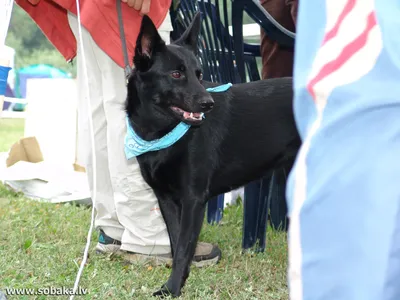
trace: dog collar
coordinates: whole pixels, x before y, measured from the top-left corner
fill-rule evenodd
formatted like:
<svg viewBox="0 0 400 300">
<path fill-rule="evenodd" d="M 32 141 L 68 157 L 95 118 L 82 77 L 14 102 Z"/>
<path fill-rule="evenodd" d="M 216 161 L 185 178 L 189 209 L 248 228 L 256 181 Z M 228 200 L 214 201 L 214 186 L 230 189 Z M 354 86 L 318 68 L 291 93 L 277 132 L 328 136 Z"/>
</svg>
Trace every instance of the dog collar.
<svg viewBox="0 0 400 300">
<path fill-rule="evenodd" d="M 132 158 L 151 151 L 156 151 L 167 148 L 175 143 L 184 136 L 191 126 L 183 122 L 181 122 L 170 132 L 164 136 L 158 139 L 150 141 L 143 140 L 142 138 L 137 135 L 130 123 L 128 116 L 126 116 L 127 133 L 125 137 L 125 155 L 128 160 Z M 233 85 L 230 83 L 222 85 L 212 88 L 205 89 L 210 93 L 219 92 L 225 92 Z"/>
</svg>

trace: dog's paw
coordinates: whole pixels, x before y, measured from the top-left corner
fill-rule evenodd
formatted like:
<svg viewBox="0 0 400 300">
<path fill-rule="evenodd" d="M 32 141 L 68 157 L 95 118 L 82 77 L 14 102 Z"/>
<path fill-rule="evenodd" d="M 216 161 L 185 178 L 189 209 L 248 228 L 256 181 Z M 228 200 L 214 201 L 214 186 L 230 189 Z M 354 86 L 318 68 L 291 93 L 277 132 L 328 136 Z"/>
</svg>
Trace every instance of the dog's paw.
<svg viewBox="0 0 400 300">
<path fill-rule="evenodd" d="M 164 284 L 161 288 L 161 289 L 153 293 L 154 298 L 155 297 L 158 297 L 162 299 L 166 297 L 171 296 L 173 298 L 179 297 L 181 293 L 180 292 L 174 292 L 170 289 Z"/>
</svg>

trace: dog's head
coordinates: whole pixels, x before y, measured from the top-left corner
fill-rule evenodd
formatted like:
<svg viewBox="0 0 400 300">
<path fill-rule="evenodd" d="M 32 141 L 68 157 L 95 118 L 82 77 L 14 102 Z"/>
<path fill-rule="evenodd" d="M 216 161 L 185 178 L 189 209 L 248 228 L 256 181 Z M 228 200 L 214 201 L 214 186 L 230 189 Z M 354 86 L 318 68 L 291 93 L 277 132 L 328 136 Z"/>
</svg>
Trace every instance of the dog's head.
<svg viewBox="0 0 400 300">
<path fill-rule="evenodd" d="M 212 98 L 202 85 L 202 69 L 199 61 L 196 56 L 198 51 L 198 38 L 200 30 L 200 14 L 197 14 L 188 28 L 178 40 L 169 45 L 164 43 L 150 17 L 144 16 L 136 45 L 134 60 L 135 69 L 131 75 L 129 85 L 134 84 L 138 95 L 139 100 L 135 99 L 135 105 L 139 105 L 144 111 L 156 113 L 158 118 L 173 121 L 179 120 L 192 125 L 198 125 L 202 123 L 204 113 L 208 112 L 213 108 L 214 102 Z M 129 96 L 128 90 L 128 101 L 132 101 Z"/>
</svg>

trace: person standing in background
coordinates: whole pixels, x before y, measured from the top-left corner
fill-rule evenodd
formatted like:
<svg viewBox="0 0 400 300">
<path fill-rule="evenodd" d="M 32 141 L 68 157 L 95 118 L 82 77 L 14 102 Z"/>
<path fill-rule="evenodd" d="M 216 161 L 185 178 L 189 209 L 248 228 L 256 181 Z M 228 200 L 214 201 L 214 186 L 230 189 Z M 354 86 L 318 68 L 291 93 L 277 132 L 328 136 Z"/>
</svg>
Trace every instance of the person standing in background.
<svg viewBox="0 0 400 300">
<path fill-rule="evenodd" d="M 294 53 L 294 49 L 283 48 L 278 45 L 277 42 L 271 40 L 261 28 L 261 46 L 262 70 L 262 79 L 285 77 L 291 77 L 293 72 Z M 261 0 L 260 3 L 271 16 L 281 25 L 290 31 L 295 32 L 296 28 L 296 23 L 298 0 Z"/>
</svg>

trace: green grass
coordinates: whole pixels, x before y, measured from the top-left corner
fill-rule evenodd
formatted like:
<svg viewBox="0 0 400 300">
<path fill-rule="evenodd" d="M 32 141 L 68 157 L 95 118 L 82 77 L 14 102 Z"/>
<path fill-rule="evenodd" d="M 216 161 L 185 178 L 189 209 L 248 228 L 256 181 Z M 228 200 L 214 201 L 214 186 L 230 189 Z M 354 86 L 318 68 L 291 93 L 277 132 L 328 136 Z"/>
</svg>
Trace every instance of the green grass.
<svg viewBox="0 0 400 300">
<path fill-rule="evenodd" d="M 74 282 L 85 244 L 90 221 L 90 208 L 84 206 L 52 204 L 37 202 L 25 199 L 22 195 L 11 192 L 0 184 L 0 291 L 6 287 L 19 288 L 72 287 Z M 286 279 L 287 255 L 286 234 L 268 229 L 267 250 L 261 254 L 241 254 L 242 222 L 242 205 L 229 207 L 225 212 L 223 225 L 216 226 L 204 225 L 200 240 L 219 244 L 224 256 L 218 265 L 202 269 L 193 268 L 183 292 L 181 299 L 288 299 Z M 98 237 L 95 232 L 92 237 L 90 256 L 82 277 L 80 286 L 87 289 L 90 294 L 76 298 L 83 299 L 155 299 L 149 296 L 164 283 L 171 270 L 165 267 L 152 267 L 145 265 L 126 265 L 121 258 L 97 255 L 92 251 Z M 14 129 L 14 136 L 19 137 L 21 124 L 6 125 Z M 8 299 L 48 299 L 43 296 L 31 297 L 15 296 Z M 15 142 L 10 134 L 9 140 L 3 140 L 9 143 Z"/>
<path fill-rule="evenodd" d="M 4 119 L 0 118 L 0 152 L 4 152 L 8 151 L 10 147 L 22 137 L 23 137 L 24 131 L 24 126 L 25 120 L 23 119 Z"/>
</svg>

